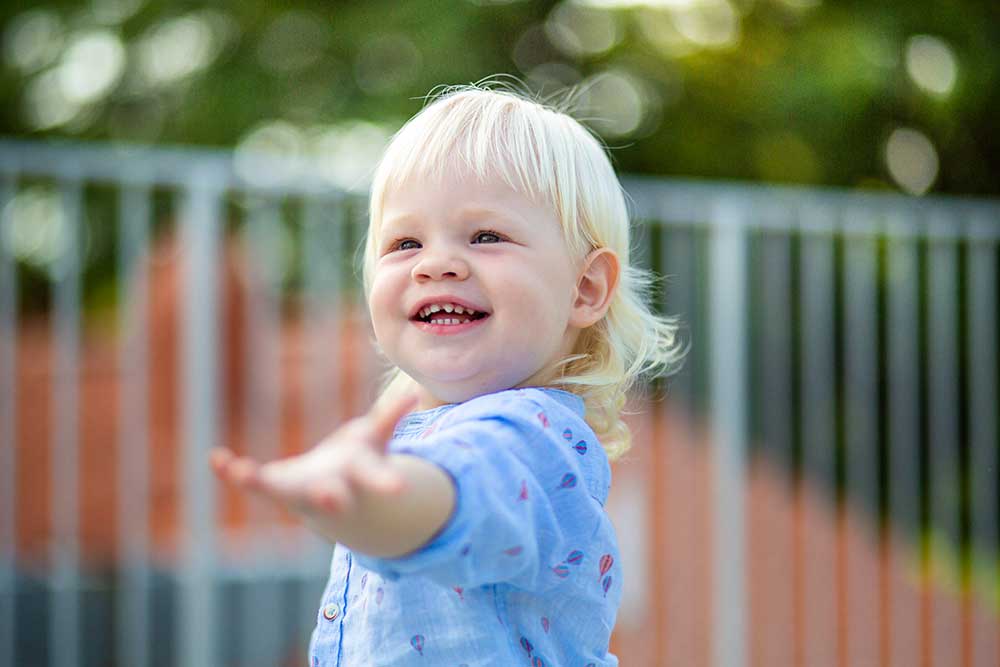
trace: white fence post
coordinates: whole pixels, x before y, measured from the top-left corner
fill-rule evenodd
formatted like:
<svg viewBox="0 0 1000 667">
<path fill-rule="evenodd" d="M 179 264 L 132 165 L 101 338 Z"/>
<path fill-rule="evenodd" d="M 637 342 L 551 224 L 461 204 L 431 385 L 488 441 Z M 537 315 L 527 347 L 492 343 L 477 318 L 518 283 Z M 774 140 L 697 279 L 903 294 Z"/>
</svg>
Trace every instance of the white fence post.
<svg viewBox="0 0 1000 667">
<path fill-rule="evenodd" d="M 715 620 L 714 663 L 716 667 L 742 667 L 747 664 L 746 637 L 746 617 L 747 601 L 745 575 L 746 543 L 744 514 L 746 427 L 746 360 L 747 322 L 745 308 L 747 239 L 742 217 L 746 214 L 737 203 L 723 200 L 712 211 L 711 261 L 710 265 L 711 393 L 715 446 L 715 526 L 714 555 L 715 571 L 714 616 Z"/>
<path fill-rule="evenodd" d="M 181 417 L 183 443 L 182 464 L 181 526 L 182 566 L 179 574 L 178 663 L 179 667 L 211 667 L 217 664 L 216 639 L 215 577 L 216 517 L 215 488 L 208 463 L 208 450 L 217 443 L 219 406 L 218 352 L 219 344 L 217 316 L 220 310 L 218 282 L 221 188 L 215 187 L 210 171 L 207 179 L 193 179 L 185 193 L 182 211 L 183 288 L 181 335 L 182 350 Z"/>
</svg>

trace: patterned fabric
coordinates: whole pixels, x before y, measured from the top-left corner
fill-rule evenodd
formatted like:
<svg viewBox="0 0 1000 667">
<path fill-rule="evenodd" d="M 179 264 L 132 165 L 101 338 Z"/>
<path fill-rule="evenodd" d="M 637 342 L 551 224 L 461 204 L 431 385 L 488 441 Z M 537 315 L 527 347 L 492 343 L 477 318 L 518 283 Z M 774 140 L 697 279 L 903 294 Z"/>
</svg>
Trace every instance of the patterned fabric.
<svg viewBox="0 0 1000 667">
<path fill-rule="evenodd" d="M 584 402 L 574 394 L 546 387 L 508 390 L 408 415 L 397 427 L 389 451 L 416 455 L 438 465 L 452 477 L 457 489 L 456 509 L 437 535 L 417 551 L 395 559 L 374 558 L 336 545 L 310 645 L 311 667 L 405 667 L 409 666 L 464 667 L 613 667 L 619 662 L 607 647 L 621 599 L 621 569 L 615 531 L 603 507 L 610 487 L 611 468 L 599 441 L 584 420 Z"/>
</svg>

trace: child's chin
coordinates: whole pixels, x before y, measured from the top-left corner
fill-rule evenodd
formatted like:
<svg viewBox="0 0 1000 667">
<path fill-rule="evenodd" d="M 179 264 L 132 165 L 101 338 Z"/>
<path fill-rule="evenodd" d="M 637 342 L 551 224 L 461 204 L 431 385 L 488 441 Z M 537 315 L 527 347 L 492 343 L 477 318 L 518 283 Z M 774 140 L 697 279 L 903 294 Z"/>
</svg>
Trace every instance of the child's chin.
<svg viewBox="0 0 1000 667">
<path fill-rule="evenodd" d="M 476 384 L 475 373 L 462 373 L 453 367 L 447 368 L 429 368 L 425 366 L 418 371 L 409 374 L 420 384 L 432 393 L 442 398 L 460 396 L 473 391 Z"/>
</svg>

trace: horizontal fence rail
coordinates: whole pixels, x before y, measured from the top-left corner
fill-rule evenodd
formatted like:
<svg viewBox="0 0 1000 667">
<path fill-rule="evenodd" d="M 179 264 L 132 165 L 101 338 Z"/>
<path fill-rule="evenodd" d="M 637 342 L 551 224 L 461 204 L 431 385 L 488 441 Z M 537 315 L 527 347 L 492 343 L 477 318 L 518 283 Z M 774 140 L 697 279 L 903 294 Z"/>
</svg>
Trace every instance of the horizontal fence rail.
<svg viewBox="0 0 1000 667">
<path fill-rule="evenodd" d="M 625 177 L 640 264 L 667 278 L 653 296 L 657 309 L 680 317 L 689 353 L 676 376 L 647 383 L 646 394 L 667 399 L 642 403 L 633 451 L 617 464 L 610 508 L 631 570 L 612 649 L 627 665 L 995 665 L 1000 663 L 998 436 L 1000 202 L 988 200 Z M 220 151 L 1 140 L 0 145 L 0 666 L 302 665 L 331 549 L 273 508 L 215 485 L 207 465 L 208 449 L 223 442 L 265 460 L 303 450 L 371 402 L 382 363 L 375 351 L 355 268 L 364 232 L 366 193 L 336 191 L 312 176 L 307 163 Z"/>
</svg>

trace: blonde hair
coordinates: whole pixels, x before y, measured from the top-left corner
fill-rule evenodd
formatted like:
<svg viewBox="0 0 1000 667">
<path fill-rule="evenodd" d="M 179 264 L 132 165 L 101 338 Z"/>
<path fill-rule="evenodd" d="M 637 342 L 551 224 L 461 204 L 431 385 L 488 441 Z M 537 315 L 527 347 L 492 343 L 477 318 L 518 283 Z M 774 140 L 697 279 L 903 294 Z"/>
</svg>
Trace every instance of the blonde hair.
<svg viewBox="0 0 1000 667">
<path fill-rule="evenodd" d="M 462 167 L 484 182 L 491 178 L 501 178 L 508 186 L 534 200 L 555 208 L 571 255 L 577 263 L 595 248 L 609 248 L 617 254 L 621 266 L 618 287 L 604 318 L 581 332 L 571 355 L 556 361 L 544 376 L 547 385 L 573 392 L 582 398 L 586 408 L 585 417 L 613 462 L 631 446 L 631 433 L 622 418 L 628 392 L 642 375 L 665 375 L 675 370 L 684 352 L 679 349 L 676 319 L 655 314 L 648 304 L 649 290 L 655 279 L 652 273 L 631 265 L 629 218 L 625 195 L 601 142 L 566 110 L 508 89 L 493 89 L 484 81 L 473 84 L 444 87 L 439 96 L 412 118 L 394 135 L 374 172 L 370 195 L 368 236 L 364 247 L 363 278 L 366 301 L 370 292 L 377 253 L 376 243 L 385 199 L 393 187 L 412 178 L 439 178 L 450 164 Z M 382 382 L 380 400 L 405 392 L 415 381 L 398 368 L 390 368 Z M 571 100 L 572 89 L 562 103 Z"/>
</svg>

